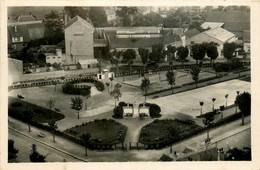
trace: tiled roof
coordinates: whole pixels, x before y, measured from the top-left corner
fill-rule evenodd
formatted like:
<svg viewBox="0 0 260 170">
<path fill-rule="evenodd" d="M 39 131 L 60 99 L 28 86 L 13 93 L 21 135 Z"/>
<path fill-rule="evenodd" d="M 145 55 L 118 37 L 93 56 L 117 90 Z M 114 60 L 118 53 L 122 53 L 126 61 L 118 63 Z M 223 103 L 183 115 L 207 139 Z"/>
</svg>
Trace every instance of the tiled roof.
<svg viewBox="0 0 260 170">
<path fill-rule="evenodd" d="M 223 42 L 225 42 L 235 36 L 234 34 L 220 27 L 216 27 L 218 28 L 211 29 L 207 31 L 201 33 L 206 34 L 215 38 Z"/>
<path fill-rule="evenodd" d="M 18 17 L 18 22 L 25 22 L 32 21 L 36 21 L 36 19 L 31 15 L 22 15 Z"/>
<path fill-rule="evenodd" d="M 9 25 L 8 28 L 8 32 L 10 36 L 10 38 L 13 37 L 23 37 L 23 41 L 26 42 L 36 39 L 43 38 L 44 34 L 45 28 L 43 23 L 35 23 L 37 24 L 32 24 L 14 25 Z M 17 31 L 15 31 L 15 26 L 16 28 Z"/>
<path fill-rule="evenodd" d="M 104 28 L 97 28 L 104 30 L 106 35 L 108 38 L 110 42 L 110 47 L 113 48 L 138 48 L 140 47 L 147 48 L 151 47 L 156 44 L 161 43 L 164 45 L 170 44 L 170 43 L 178 41 L 182 41 L 181 40 L 179 35 L 175 33 L 175 30 L 168 29 L 164 29 L 163 32 L 163 39 L 162 37 L 150 38 L 120 38 L 116 37 L 116 31 L 120 31 L 124 30 L 131 31 L 153 31 L 162 30 L 162 28 L 160 27 L 113 27 L 108 27 Z"/>
<path fill-rule="evenodd" d="M 70 26 L 77 21 L 79 21 L 89 27 L 93 29 L 93 25 L 89 22 L 85 20 L 77 15 L 78 16 L 76 16 L 72 19 L 66 24 L 64 29 L 68 28 Z"/>
<path fill-rule="evenodd" d="M 237 31 L 250 30 L 250 22 L 227 22 L 226 24 L 225 22 L 224 29 L 225 29 L 232 32 L 233 31 Z"/>
<path fill-rule="evenodd" d="M 225 24 L 222 22 L 205 22 L 200 26 L 204 29 L 208 29 L 207 28 L 213 29 L 214 28 L 223 26 Z"/>
<path fill-rule="evenodd" d="M 243 12 L 227 11 L 211 11 L 210 13 L 209 11 L 207 18 L 206 17 L 206 22 L 225 22 L 223 23 L 230 22 L 250 22 L 250 13 L 248 12 Z"/>
<path fill-rule="evenodd" d="M 192 29 L 185 32 L 184 31 L 184 35 L 188 38 L 189 38 L 200 33 L 201 33 L 198 29 L 194 28 Z"/>
</svg>

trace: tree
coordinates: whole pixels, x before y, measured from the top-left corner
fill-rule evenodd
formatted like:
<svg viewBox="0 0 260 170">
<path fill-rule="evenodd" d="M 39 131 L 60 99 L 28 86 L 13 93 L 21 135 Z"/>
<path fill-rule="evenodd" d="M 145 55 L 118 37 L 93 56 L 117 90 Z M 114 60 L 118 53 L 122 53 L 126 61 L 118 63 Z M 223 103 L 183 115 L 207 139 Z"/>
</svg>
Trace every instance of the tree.
<svg viewBox="0 0 260 170">
<path fill-rule="evenodd" d="M 84 133 L 81 137 L 82 141 L 84 142 L 85 150 L 85 156 L 88 156 L 87 149 L 88 144 L 89 146 L 89 142 L 91 139 L 91 134 L 89 133 Z"/>
<path fill-rule="evenodd" d="M 118 10 L 116 12 L 116 16 L 119 17 L 121 25 L 124 26 L 131 26 L 132 24 L 131 18 L 129 17 L 133 17 L 137 12 L 137 8 L 135 7 L 128 7 L 124 6 L 126 7 L 118 7 Z"/>
<path fill-rule="evenodd" d="M 51 120 L 51 110 L 55 105 L 55 101 L 51 99 L 47 101 L 46 105 L 49 111 L 48 114 L 49 112 L 49 117 Z"/>
<path fill-rule="evenodd" d="M 250 115 L 251 113 L 251 94 L 247 92 L 243 92 L 242 94 L 237 95 L 235 103 L 237 104 L 241 112 L 242 116 L 241 119 L 242 117 L 242 125 L 244 125 L 244 116 L 246 115 Z"/>
<path fill-rule="evenodd" d="M 44 24 L 46 29 L 45 30 L 45 36 L 51 38 L 52 40 L 52 44 L 56 44 L 63 40 L 64 40 L 64 36 L 63 27 L 64 27 L 63 16 L 56 11 L 51 11 L 49 14 L 45 15 L 45 19 L 43 21 Z"/>
<path fill-rule="evenodd" d="M 47 162 L 45 160 L 46 156 L 44 156 L 38 153 L 37 150 L 37 146 L 34 144 L 32 144 L 32 150 L 30 155 L 29 156 L 31 162 Z"/>
<path fill-rule="evenodd" d="M 233 148 L 227 151 L 227 157 L 226 155 L 225 160 L 232 161 L 250 161 L 251 159 L 251 148 L 249 148 L 245 147 L 244 149 L 243 147 L 243 150 L 237 148 Z"/>
<path fill-rule="evenodd" d="M 225 44 L 224 42 L 223 49 L 223 53 L 224 57 L 228 60 L 227 61 L 232 58 L 234 57 L 234 53 L 236 48 L 236 44 L 234 42 L 230 43 L 226 42 Z"/>
<path fill-rule="evenodd" d="M 78 115 L 78 120 L 79 118 L 79 112 L 82 108 L 83 106 L 83 102 L 82 98 L 78 97 L 74 97 L 76 98 L 71 98 L 71 108 L 77 111 Z"/>
<path fill-rule="evenodd" d="M 109 89 L 110 83 L 106 82 L 108 83 L 105 83 L 107 87 L 108 91 L 109 94 Z"/>
<path fill-rule="evenodd" d="M 138 52 L 141 58 L 143 65 L 143 69 L 145 72 L 145 64 L 147 63 L 149 56 L 149 50 L 147 49 L 145 49 L 141 47 L 139 49 L 138 47 Z"/>
<path fill-rule="evenodd" d="M 203 60 L 205 56 L 206 52 L 205 45 L 203 44 L 194 44 L 193 46 L 192 44 L 191 51 L 193 56 L 192 56 L 195 61 L 196 59 L 196 64 L 198 64 L 198 60 Z"/>
<path fill-rule="evenodd" d="M 214 64 L 214 60 L 217 59 L 218 55 L 219 55 L 217 49 L 217 47 L 215 43 L 210 43 L 209 45 L 208 43 L 207 55 L 211 60 L 211 65 L 213 60 L 213 66 Z"/>
<path fill-rule="evenodd" d="M 202 108 L 204 104 L 203 100 L 202 102 L 201 100 L 199 103 L 201 107 L 201 116 L 202 114 Z"/>
<path fill-rule="evenodd" d="M 169 65 L 172 65 L 173 56 L 174 56 L 176 51 L 177 51 L 176 47 L 171 45 L 168 45 L 167 48 L 167 52 L 169 63 Z"/>
<path fill-rule="evenodd" d="M 55 142 L 55 131 L 58 127 L 55 120 L 52 120 L 48 122 L 49 127 L 50 126 L 53 136 L 53 142 Z"/>
<path fill-rule="evenodd" d="M 198 83 L 199 78 L 199 74 L 201 70 L 199 67 L 194 67 L 192 68 L 191 69 L 190 73 L 192 76 L 192 78 L 195 82 L 196 83 L 196 87 L 198 87 L 197 83 L 198 85 L 197 81 Z"/>
<path fill-rule="evenodd" d="M 113 90 L 113 91 L 110 92 L 110 95 L 114 97 L 115 101 L 115 108 L 116 106 L 116 100 L 120 100 L 119 99 L 122 95 L 120 91 L 120 88 L 116 88 L 116 85 Z"/>
<path fill-rule="evenodd" d="M 23 111 L 24 117 L 24 118 L 27 122 L 28 126 L 28 131 L 31 132 L 30 123 L 33 117 L 33 114 L 29 107 L 30 106 L 27 106 L 25 111 Z"/>
<path fill-rule="evenodd" d="M 18 150 L 14 147 L 14 141 L 12 139 L 8 139 L 8 160 L 13 159 L 17 157 L 17 153 L 20 151 Z"/>
<path fill-rule="evenodd" d="M 107 17 L 106 12 L 104 8 L 105 7 L 90 7 L 90 9 L 88 15 L 93 24 L 94 27 L 102 27 L 107 26 Z"/>
<path fill-rule="evenodd" d="M 163 50 L 163 46 L 160 42 L 159 44 L 155 44 L 152 46 L 152 50 L 149 55 L 150 62 L 151 61 L 153 61 L 159 63 L 164 57 Z"/>
<path fill-rule="evenodd" d="M 144 77 L 142 80 L 141 86 L 140 87 L 143 92 L 144 90 L 145 96 L 145 100 L 146 102 L 146 98 L 147 92 L 149 88 L 150 82 L 149 78 Z"/>
<path fill-rule="evenodd" d="M 79 16 L 84 19 L 87 20 L 88 20 L 88 11 L 85 9 L 81 7 L 66 7 L 64 8 L 66 15 L 67 13 L 68 17 L 72 19 L 73 18 L 78 15 Z"/>
<path fill-rule="evenodd" d="M 181 46 L 183 47 L 178 47 L 177 50 L 177 55 L 180 59 L 183 65 L 184 60 L 188 57 L 188 55 L 189 51 L 187 47 L 185 47 Z"/>
<path fill-rule="evenodd" d="M 225 106 L 223 105 L 219 107 L 221 112 L 221 119 L 223 119 L 223 113 Z"/>
<path fill-rule="evenodd" d="M 210 114 L 206 114 L 206 116 L 204 116 L 203 121 L 204 125 L 207 126 L 207 137 L 206 141 L 209 142 L 210 141 L 209 134 L 209 127 L 212 123 L 213 120 L 214 122 L 215 117 L 214 116 L 214 112 L 210 112 Z"/>
<path fill-rule="evenodd" d="M 226 101 L 226 108 L 227 106 L 227 100 L 229 95 L 227 94 L 225 95 Z"/>
<path fill-rule="evenodd" d="M 170 70 L 166 73 L 166 79 L 171 86 L 172 92 L 173 95 L 173 86 L 175 83 L 175 75 L 174 71 Z"/>
<path fill-rule="evenodd" d="M 131 49 L 127 49 L 124 53 L 123 51 L 123 57 L 125 61 L 127 61 L 128 64 L 130 68 L 130 71 L 132 71 L 132 67 L 133 61 L 136 57 L 136 53 L 135 50 Z"/>
<path fill-rule="evenodd" d="M 213 106 L 213 112 L 214 110 L 214 103 L 216 100 L 216 98 L 212 98 Z"/>
</svg>

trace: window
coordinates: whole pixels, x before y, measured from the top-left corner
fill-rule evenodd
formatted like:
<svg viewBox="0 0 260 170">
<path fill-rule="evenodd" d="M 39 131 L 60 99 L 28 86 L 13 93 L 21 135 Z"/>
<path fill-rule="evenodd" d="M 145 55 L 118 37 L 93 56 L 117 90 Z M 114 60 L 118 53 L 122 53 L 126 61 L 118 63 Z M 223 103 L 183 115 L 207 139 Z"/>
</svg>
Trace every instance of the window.
<svg viewBox="0 0 260 170">
<path fill-rule="evenodd" d="M 55 59 L 55 57 L 51 57 L 54 59 Z"/>
<path fill-rule="evenodd" d="M 195 45 L 194 41 L 191 41 L 192 46 L 194 43 Z"/>
<path fill-rule="evenodd" d="M 22 42 L 23 41 L 23 37 L 20 37 L 20 41 Z"/>
<path fill-rule="evenodd" d="M 83 34 L 73 34 L 73 36 L 83 36 Z"/>
<path fill-rule="evenodd" d="M 47 57 L 47 59 L 50 59 L 50 57 Z"/>
<path fill-rule="evenodd" d="M 90 68 L 90 65 L 88 65 L 88 68 Z"/>
</svg>

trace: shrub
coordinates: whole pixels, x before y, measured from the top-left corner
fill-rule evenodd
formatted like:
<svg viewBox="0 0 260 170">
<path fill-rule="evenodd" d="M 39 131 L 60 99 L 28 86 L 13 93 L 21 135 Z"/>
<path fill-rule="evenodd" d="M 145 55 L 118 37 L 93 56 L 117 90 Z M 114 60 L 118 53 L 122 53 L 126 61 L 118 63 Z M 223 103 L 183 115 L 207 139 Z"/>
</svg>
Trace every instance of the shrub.
<svg viewBox="0 0 260 170">
<path fill-rule="evenodd" d="M 214 68 L 216 72 L 226 72 L 237 69 L 242 68 L 243 68 L 243 66 L 241 62 L 236 58 L 235 58 L 230 61 L 232 62 L 226 63 L 216 63 L 214 64 Z"/>
<path fill-rule="evenodd" d="M 161 117 L 161 113 L 160 115 L 161 110 L 160 106 L 156 105 L 158 104 L 148 103 L 144 103 L 146 104 L 144 105 L 149 107 L 150 115 L 151 118 L 157 118 Z M 142 105 L 141 103 L 139 106 Z"/>
<path fill-rule="evenodd" d="M 96 87 L 99 91 L 103 91 L 105 87 L 104 88 L 104 84 L 100 81 L 95 81 L 95 83 L 94 83 Z"/>
<path fill-rule="evenodd" d="M 15 102 L 10 105 L 13 107 L 19 107 L 23 106 L 22 103 L 18 102 Z"/>
<path fill-rule="evenodd" d="M 123 118 L 123 107 L 122 106 L 118 106 L 114 108 L 113 113 L 114 111 L 113 118 Z"/>
</svg>

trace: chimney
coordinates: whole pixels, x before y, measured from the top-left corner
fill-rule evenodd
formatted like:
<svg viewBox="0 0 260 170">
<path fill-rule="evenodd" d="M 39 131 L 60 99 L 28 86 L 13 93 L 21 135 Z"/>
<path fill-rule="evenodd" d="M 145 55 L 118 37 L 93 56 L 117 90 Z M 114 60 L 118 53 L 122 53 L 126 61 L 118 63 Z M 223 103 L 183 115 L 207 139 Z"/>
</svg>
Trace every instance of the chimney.
<svg viewBox="0 0 260 170">
<path fill-rule="evenodd" d="M 60 49 L 56 49 L 56 55 L 59 57 L 63 56 L 62 55 L 62 50 Z"/>
<path fill-rule="evenodd" d="M 68 18 L 66 13 L 65 12 L 64 21 L 65 27 L 67 24 L 67 20 Z"/>
</svg>

